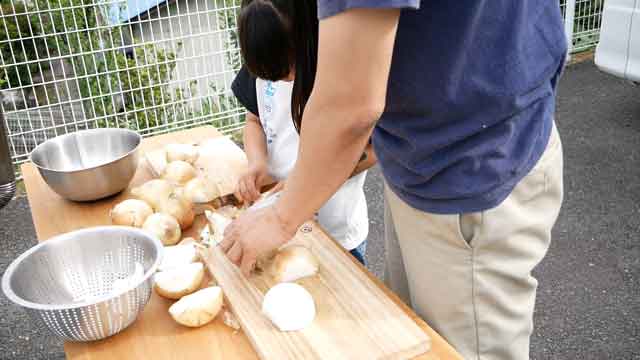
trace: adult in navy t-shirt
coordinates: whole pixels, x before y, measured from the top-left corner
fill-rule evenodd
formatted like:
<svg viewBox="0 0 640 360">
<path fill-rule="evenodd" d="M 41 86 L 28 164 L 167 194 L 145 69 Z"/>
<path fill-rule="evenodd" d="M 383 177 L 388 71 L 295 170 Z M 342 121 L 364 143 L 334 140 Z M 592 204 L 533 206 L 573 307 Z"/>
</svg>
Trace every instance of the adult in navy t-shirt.
<svg viewBox="0 0 640 360">
<path fill-rule="evenodd" d="M 221 248 L 230 254 L 232 248 L 240 249 L 242 269 L 248 269 L 257 254 L 283 245 L 347 177 L 370 134 L 385 180 L 385 282 L 466 359 L 528 360 L 537 282 L 530 272 L 541 261 L 550 245 L 551 233 L 562 203 L 562 146 L 554 121 L 555 93 L 567 50 L 558 0 L 317 0 L 319 28 L 316 78 L 302 117 L 300 149 L 296 164 L 278 201 L 271 207 L 244 214 L 228 227 Z M 272 0 L 259 0 L 265 15 L 290 3 Z M 288 22 L 280 28 L 297 30 Z M 296 63 L 296 71 L 310 68 Z M 311 50 L 295 59 L 316 54 Z M 290 37 L 300 41 L 300 33 Z"/>
<path fill-rule="evenodd" d="M 386 108 L 374 132 L 373 143 L 386 180 L 393 191 L 414 208 L 435 213 L 464 213 L 489 209 L 499 204 L 534 166 L 545 149 L 551 131 L 555 100 L 555 88 L 567 51 L 558 0 L 476 0 L 472 1 L 420 0 L 318 0 L 319 18 L 325 18 L 350 8 L 361 7 L 405 7 L 400 16 L 388 84 Z"/>
<path fill-rule="evenodd" d="M 550 232 L 562 204 L 562 151 L 554 120 L 556 86 L 564 64 L 567 49 L 558 0 L 317 0 L 319 19 L 328 21 L 334 16 L 355 8 L 401 8 L 386 91 L 386 107 L 373 132 L 373 144 L 387 185 L 385 219 L 386 264 L 385 281 L 467 359 L 528 359 L 536 283 L 530 272 L 544 256 L 550 243 Z M 316 84 L 323 80 L 317 75 Z"/>
</svg>

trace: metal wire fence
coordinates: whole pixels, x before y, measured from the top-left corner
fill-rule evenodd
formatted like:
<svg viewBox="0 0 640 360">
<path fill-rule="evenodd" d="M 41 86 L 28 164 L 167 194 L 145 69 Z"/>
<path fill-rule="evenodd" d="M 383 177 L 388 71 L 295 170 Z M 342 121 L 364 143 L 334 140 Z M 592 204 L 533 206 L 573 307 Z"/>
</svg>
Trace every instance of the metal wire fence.
<svg viewBox="0 0 640 360">
<path fill-rule="evenodd" d="M 145 136 L 205 124 L 212 124 L 226 132 L 232 132 L 241 126 L 244 112 L 230 92 L 229 85 L 241 63 L 236 35 L 236 15 L 240 0 L 27 0 L 0 0 L 0 60 L 3 66 L 0 75 L 1 106 L 6 122 L 13 162 L 17 165 L 27 160 L 30 152 L 44 140 L 66 133 L 95 127 L 124 127 L 136 130 Z"/>
<path fill-rule="evenodd" d="M 565 21 L 565 28 L 568 39 L 571 39 L 569 46 L 572 53 L 588 50 L 596 46 L 599 40 L 599 35 L 600 31 L 604 0 L 560 0 L 560 4 Z"/>
<path fill-rule="evenodd" d="M 228 134 L 242 127 L 245 112 L 230 92 L 230 83 L 241 62 L 236 33 L 236 16 L 241 0 L 0 0 L 0 99 L 0 106 L 6 120 L 12 161 L 16 166 L 28 160 L 29 153 L 40 143 L 55 136 L 84 129 L 100 127 L 124 127 L 136 130 L 145 136 L 211 123 Z M 574 52 L 585 49 L 597 44 L 603 0 L 559 0 L 572 34 Z"/>
</svg>

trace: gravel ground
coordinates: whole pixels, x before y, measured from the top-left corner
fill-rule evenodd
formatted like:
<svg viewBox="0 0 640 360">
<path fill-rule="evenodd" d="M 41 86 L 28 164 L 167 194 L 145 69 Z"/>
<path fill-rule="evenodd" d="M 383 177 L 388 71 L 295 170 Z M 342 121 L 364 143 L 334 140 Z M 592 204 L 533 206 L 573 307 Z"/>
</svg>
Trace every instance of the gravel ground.
<svg viewBox="0 0 640 360">
<path fill-rule="evenodd" d="M 557 121 L 565 151 L 565 202 L 554 235 L 554 240 L 547 256 L 535 272 L 540 282 L 531 355 L 532 359 L 640 359 L 640 188 L 640 88 L 619 79 L 599 72 L 590 61 L 568 67 L 561 82 L 558 102 Z M 63 359 L 62 346 L 43 329 L 32 323 L 21 310 L 9 304 L 5 297 L 0 297 L 0 359 Z M 35 243 L 35 235 L 26 198 L 18 198 L 0 212 L 0 272 L 4 272 L 9 262 Z M 368 197 L 371 225 L 367 258 L 370 270 L 380 277 L 384 270 L 382 178 L 378 169 L 372 169 L 369 174 L 365 189 Z"/>
</svg>

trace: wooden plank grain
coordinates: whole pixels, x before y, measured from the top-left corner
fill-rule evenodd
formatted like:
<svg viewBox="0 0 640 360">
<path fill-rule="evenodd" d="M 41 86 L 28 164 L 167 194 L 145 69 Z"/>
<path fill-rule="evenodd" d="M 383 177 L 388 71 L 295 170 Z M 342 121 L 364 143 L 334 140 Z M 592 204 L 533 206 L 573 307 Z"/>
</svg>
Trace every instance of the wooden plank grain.
<svg viewBox="0 0 640 360">
<path fill-rule="evenodd" d="M 199 329 L 190 329 L 179 326 L 170 318 L 167 311 L 172 302 L 158 296 L 154 293 L 141 315 L 129 328 L 116 335 L 104 340 L 87 343 L 66 342 L 64 347 L 68 358 L 73 359 L 99 360 L 108 359 L 143 359 L 148 358 L 161 359 L 257 359 L 258 356 L 247 336 L 241 332 L 237 333 L 225 326 L 220 319 Z M 46 185 L 32 164 L 27 163 L 22 166 L 23 175 L 35 227 L 39 241 L 43 241 L 55 235 L 85 227 L 109 224 L 108 213 L 114 204 L 130 196 L 127 190 L 119 195 L 99 201 L 88 203 L 76 203 L 62 199 Z M 418 357 L 425 360 L 440 359 L 460 359 L 459 355 L 436 333 L 371 274 L 363 270 L 364 276 L 368 277 L 383 292 L 426 333 L 430 336 L 432 342 L 431 351 Z M 198 142 L 221 136 L 213 127 L 208 126 L 144 139 L 141 149 L 143 153 L 151 151 L 171 142 Z M 143 159 L 141 165 L 132 182 L 130 188 L 150 179 L 152 175 Z M 204 219 L 198 218 L 192 228 L 185 235 L 194 237 L 204 223 Z"/>
<path fill-rule="evenodd" d="M 353 264 L 357 267 L 375 284 L 383 291 L 386 296 L 414 321 L 427 335 L 431 339 L 430 350 L 428 353 L 417 356 L 415 359 L 426 360 L 438 360 L 442 359 L 463 360 L 462 356 L 439 334 L 434 330 L 407 305 L 378 278 L 363 265 L 353 257 L 349 256 Z M 327 236 L 338 246 L 338 243 L 333 239 Z M 320 226 L 319 231 L 324 231 Z"/>
<path fill-rule="evenodd" d="M 297 332 L 282 332 L 276 329 L 261 312 L 262 295 L 276 283 L 267 272 L 254 274 L 247 279 L 226 258 L 216 246 L 208 251 L 206 261 L 210 271 L 223 288 L 233 310 L 259 355 L 263 359 L 408 359 L 427 352 L 430 346 L 430 339 L 384 292 L 353 264 L 352 260 L 313 221 L 304 225 L 292 241 L 310 249 L 319 260 L 320 270 L 317 275 L 299 281 L 312 295 L 316 303 L 316 319 L 309 327 Z"/>
</svg>

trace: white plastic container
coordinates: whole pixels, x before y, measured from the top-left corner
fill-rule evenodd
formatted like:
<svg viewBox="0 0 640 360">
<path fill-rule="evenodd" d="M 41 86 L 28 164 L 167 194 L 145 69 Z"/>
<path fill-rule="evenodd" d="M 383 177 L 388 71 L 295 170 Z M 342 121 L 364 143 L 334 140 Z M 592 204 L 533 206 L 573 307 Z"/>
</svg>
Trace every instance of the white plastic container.
<svg viewBox="0 0 640 360">
<path fill-rule="evenodd" d="M 602 23 L 600 34 L 600 40 L 596 50 L 595 58 L 595 62 L 599 69 L 603 71 L 619 77 L 628 79 L 633 81 L 640 82 L 640 0 L 607 0 L 604 4 Z"/>
</svg>

